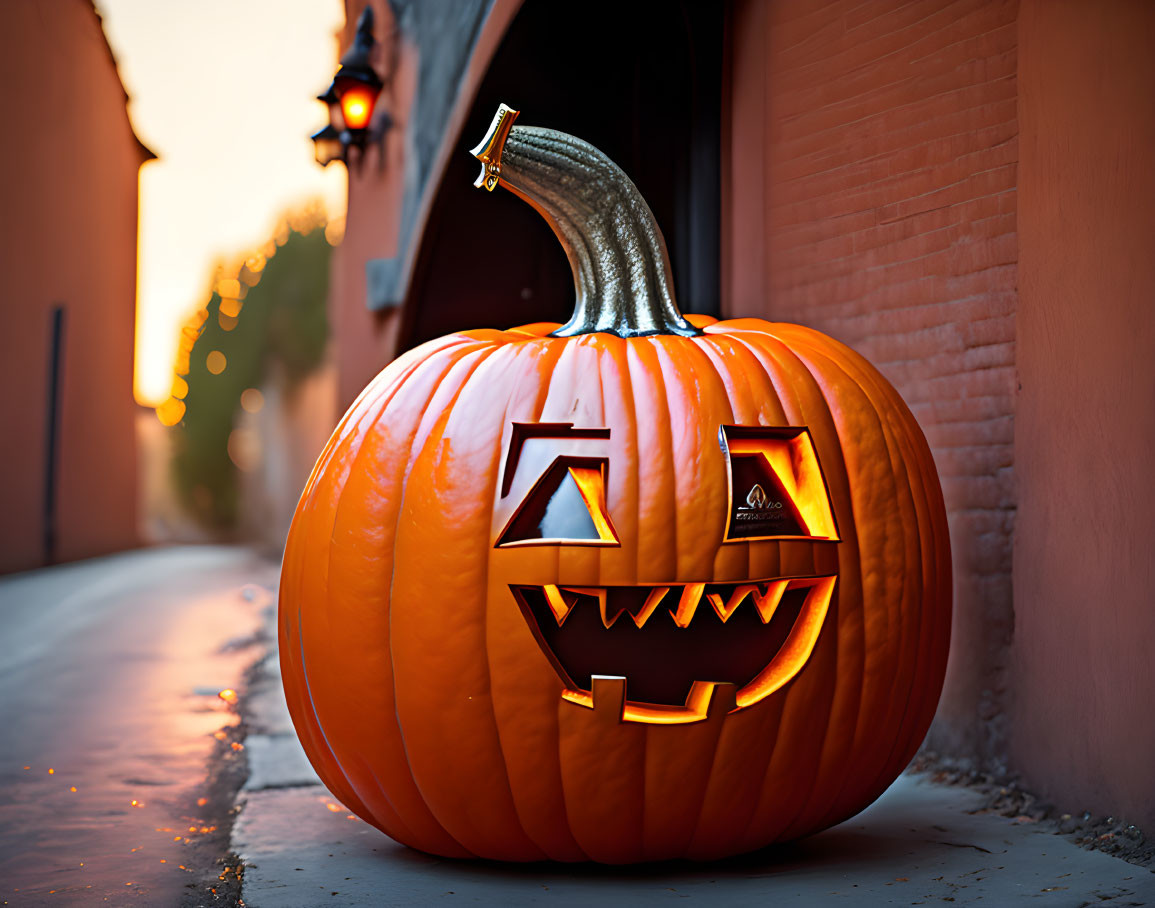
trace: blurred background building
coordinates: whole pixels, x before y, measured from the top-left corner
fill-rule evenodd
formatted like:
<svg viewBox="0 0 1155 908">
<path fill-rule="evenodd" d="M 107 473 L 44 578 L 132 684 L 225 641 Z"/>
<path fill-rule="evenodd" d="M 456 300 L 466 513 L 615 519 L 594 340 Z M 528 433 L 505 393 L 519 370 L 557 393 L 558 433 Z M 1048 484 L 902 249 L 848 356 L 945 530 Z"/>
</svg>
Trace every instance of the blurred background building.
<svg viewBox="0 0 1155 908">
<path fill-rule="evenodd" d="M 852 345 L 879 366 L 912 406 L 934 450 L 950 513 L 954 551 L 956 612 L 949 678 L 929 744 L 945 754 L 1017 773 L 1043 797 L 1155 827 L 1155 609 L 1155 461 L 1155 172 L 1155 6 L 1137 0 L 1100 4 L 1069 0 L 815 2 L 811 0 L 583 3 L 577 16 L 546 0 L 374 1 L 385 88 L 380 104 L 394 125 L 350 170 L 347 234 L 335 256 L 330 292 L 339 410 L 398 352 L 455 329 L 567 318 L 572 291 L 565 259 L 542 219 L 509 194 L 475 192 L 469 154 L 500 101 L 522 110 L 521 123 L 565 129 L 593 142 L 625 168 L 652 204 L 669 245 L 683 310 L 802 322 Z M 347 0 L 347 43 L 365 0 Z"/>
<path fill-rule="evenodd" d="M 122 549 L 138 543 L 137 454 L 134 423 L 137 407 L 133 399 L 133 354 L 136 308 L 138 169 L 154 155 L 135 136 L 126 111 L 126 94 L 92 3 L 77 1 L 50 6 L 21 2 L 0 4 L 0 82 L 4 87 L 5 142 L 0 153 L 0 208 L 5 224 L 0 249 L 0 272 L 3 276 L 3 330 L 0 346 L 0 573 Z"/>
</svg>

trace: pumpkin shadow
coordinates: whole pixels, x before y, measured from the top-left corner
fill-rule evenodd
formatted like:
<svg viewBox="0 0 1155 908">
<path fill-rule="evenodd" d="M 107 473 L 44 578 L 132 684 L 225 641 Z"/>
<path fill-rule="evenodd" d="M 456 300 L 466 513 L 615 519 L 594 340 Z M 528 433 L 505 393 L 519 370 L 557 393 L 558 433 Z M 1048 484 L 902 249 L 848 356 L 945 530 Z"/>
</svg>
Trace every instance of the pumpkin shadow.
<svg viewBox="0 0 1155 908">
<path fill-rule="evenodd" d="M 675 860 L 624 865 L 548 862 L 510 863 L 482 860 L 459 860 L 436 858 L 408 848 L 399 848 L 388 857 L 411 870 L 436 864 L 436 873 L 447 883 L 458 877 L 463 884 L 472 881 L 506 882 L 514 886 L 520 883 L 598 883 L 701 883 L 805 873 L 851 873 L 867 867 L 898 866 L 920 851 L 938 851 L 941 835 L 934 827 L 912 828 L 897 817 L 891 822 L 866 826 L 851 821 L 802 840 L 772 845 L 746 854 L 713 861 Z"/>
</svg>

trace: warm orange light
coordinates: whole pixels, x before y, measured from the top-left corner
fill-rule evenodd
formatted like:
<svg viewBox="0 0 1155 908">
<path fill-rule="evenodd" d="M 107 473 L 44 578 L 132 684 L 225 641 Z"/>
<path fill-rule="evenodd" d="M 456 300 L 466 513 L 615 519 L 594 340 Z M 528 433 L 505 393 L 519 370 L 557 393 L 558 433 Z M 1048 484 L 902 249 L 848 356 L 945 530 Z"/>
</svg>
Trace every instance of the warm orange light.
<svg viewBox="0 0 1155 908">
<path fill-rule="evenodd" d="M 369 86 L 355 85 L 345 90 L 340 100 L 341 110 L 346 127 L 350 129 L 363 129 L 367 127 L 372 113 L 376 98 L 376 92 Z"/>
<path fill-rule="evenodd" d="M 253 470 L 259 465 L 261 458 L 261 443 L 260 436 L 254 430 L 242 427 L 233 430 L 230 434 L 227 441 L 227 451 L 230 459 L 237 468 L 246 472 Z"/>
<path fill-rule="evenodd" d="M 232 704 L 236 703 L 238 699 L 238 696 L 235 690 L 228 688 L 222 690 L 218 693 L 218 697 L 227 703 Z"/>
<path fill-rule="evenodd" d="M 186 406 L 184 402 L 174 397 L 169 399 L 156 408 L 157 419 L 165 426 L 173 426 L 180 422 L 184 415 L 186 410 Z"/>
<path fill-rule="evenodd" d="M 255 388 L 249 388 L 242 392 L 240 399 L 241 405 L 246 412 L 253 413 L 259 412 L 264 407 L 264 397 L 261 391 Z"/>
<path fill-rule="evenodd" d="M 227 361 L 223 353 L 217 350 L 213 350 L 206 356 L 206 367 L 210 373 L 216 375 L 222 373 L 226 367 Z"/>
<path fill-rule="evenodd" d="M 579 492 L 589 511 L 600 539 L 605 542 L 618 542 L 617 534 L 609 518 L 606 506 L 603 471 L 601 467 L 571 466 L 568 471 L 578 487 Z"/>
<path fill-rule="evenodd" d="M 804 430 L 766 428 L 766 437 L 745 437 L 740 434 L 730 434 L 725 426 L 727 455 L 755 455 L 762 458 L 798 511 L 808 537 L 839 541 L 829 496 L 810 434 Z M 777 437 L 773 433 L 784 433 Z M 731 488 L 731 499 L 735 492 Z"/>
</svg>

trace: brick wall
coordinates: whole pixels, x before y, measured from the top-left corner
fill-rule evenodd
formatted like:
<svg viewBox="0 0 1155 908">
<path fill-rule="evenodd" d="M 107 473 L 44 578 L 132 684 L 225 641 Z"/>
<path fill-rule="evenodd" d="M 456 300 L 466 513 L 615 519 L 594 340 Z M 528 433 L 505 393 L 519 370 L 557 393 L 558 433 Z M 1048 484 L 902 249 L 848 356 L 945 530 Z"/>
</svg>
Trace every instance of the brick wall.
<svg viewBox="0 0 1155 908">
<path fill-rule="evenodd" d="M 724 174 L 723 305 L 727 312 L 808 324 L 863 352 L 895 384 L 913 410 L 933 447 L 950 515 L 955 564 L 954 653 L 930 744 L 937 749 L 996 762 L 1005 753 L 1001 721 L 1008 648 L 1012 631 L 1011 537 L 1015 508 L 1012 473 L 1016 286 L 1016 20 L 1017 2 L 891 2 L 756 0 L 736 3 L 733 16 L 728 171 Z"/>
</svg>

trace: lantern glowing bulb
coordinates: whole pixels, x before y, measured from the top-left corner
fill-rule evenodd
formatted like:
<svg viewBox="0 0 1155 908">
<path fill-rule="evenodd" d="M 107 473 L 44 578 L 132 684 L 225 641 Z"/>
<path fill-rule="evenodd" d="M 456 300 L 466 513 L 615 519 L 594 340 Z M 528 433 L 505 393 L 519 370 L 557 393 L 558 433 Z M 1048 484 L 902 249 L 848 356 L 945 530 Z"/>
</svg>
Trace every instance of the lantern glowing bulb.
<svg viewBox="0 0 1155 908">
<path fill-rule="evenodd" d="M 350 129 L 363 129 L 368 126 L 374 105 L 376 93 L 366 85 L 348 88 L 343 94 L 340 100 L 342 114 L 346 127 Z"/>
</svg>

